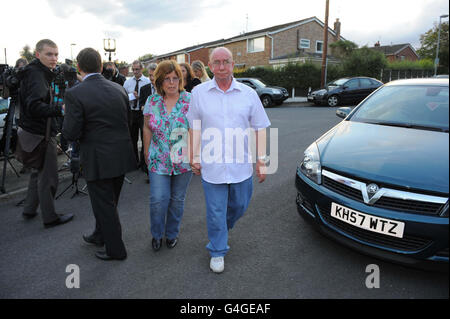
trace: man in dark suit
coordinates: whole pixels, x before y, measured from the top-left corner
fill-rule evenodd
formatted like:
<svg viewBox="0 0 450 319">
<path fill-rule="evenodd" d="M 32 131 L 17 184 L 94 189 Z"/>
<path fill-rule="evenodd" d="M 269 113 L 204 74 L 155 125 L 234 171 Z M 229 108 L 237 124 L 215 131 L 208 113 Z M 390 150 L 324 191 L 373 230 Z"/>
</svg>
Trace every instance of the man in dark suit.
<svg viewBox="0 0 450 319">
<path fill-rule="evenodd" d="M 100 53 L 91 48 L 81 50 L 77 57 L 78 67 L 83 80 L 80 84 L 66 91 L 65 100 L 65 111 L 66 111 L 62 134 L 70 141 L 80 140 L 80 162 L 87 185 L 96 222 L 94 234 L 82 237 L 86 242 L 100 246 L 105 245 L 106 251 L 100 251 L 96 253 L 97 257 L 104 260 L 122 260 L 126 258 L 127 254 L 122 238 L 122 233 L 117 208 L 120 193 L 125 173 L 136 169 L 136 163 L 128 126 L 128 97 L 122 86 L 106 79 L 101 74 L 102 66 Z"/>
<path fill-rule="evenodd" d="M 154 74 L 157 67 L 157 63 L 152 63 L 147 67 L 150 83 L 145 85 L 141 87 L 139 99 L 139 104 L 141 105 L 145 105 L 147 101 L 148 97 L 156 93 L 155 79 Z M 142 154 L 141 159 L 139 165 L 141 167 L 142 171 L 148 175 L 148 170 L 147 166 L 145 162 L 145 157 L 149 156 L 147 155 L 149 154 L 143 154 L 144 150 L 143 146 L 141 150 Z M 149 179 L 147 176 L 146 182 L 149 183 Z"/>
</svg>

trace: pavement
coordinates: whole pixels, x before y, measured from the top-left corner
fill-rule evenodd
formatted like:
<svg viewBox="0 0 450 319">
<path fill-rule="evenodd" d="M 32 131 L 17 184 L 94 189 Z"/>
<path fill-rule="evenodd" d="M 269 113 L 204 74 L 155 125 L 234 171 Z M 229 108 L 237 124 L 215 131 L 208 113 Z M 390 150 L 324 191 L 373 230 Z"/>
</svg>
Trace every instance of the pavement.
<svg viewBox="0 0 450 319">
<path fill-rule="evenodd" d="M 292 99 L 292 97 L 287 99 L 283 102 L 286 103 L 303 103 L 308 102 L 307 97 L 293 97 Z"/>
</svg>

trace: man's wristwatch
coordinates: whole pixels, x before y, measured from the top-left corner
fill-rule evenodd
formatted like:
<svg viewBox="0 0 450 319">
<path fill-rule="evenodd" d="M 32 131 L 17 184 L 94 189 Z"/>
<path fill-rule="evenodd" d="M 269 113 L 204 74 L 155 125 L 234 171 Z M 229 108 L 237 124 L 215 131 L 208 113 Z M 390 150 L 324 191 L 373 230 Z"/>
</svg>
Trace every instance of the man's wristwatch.
<svg viewBox="0 0 450 319">
<path fill-rule="evenodd" d="M 266 155 L 262 155 L 264 156 L 257 156 L 257 160 L 263 162 L 265 164 L 267 164 L 269 161 L 269 157 Z"/>
</svg>

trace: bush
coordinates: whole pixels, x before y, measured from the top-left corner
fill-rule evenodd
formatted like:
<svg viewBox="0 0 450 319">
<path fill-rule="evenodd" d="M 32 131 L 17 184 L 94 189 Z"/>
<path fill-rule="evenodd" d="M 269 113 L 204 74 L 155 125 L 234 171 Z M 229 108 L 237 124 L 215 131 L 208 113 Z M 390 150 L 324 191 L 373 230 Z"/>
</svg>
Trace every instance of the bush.
<svg viewBox="0 0 450 319">
<path fill-rule="evenodd" d="M 237 70 L 233 73 L 235 77 L 247 77 L 258 78 L 268 85 L 279 86 L 286 88 L 290 92 L 293 88 L 306 90 L 310 87 L 316 88 L 316 87 L 320 86 L 320 81 L 321 71 L 319 66 L 310 63 L 300 64 L 289 63 L 285 66 L 275 69 L 272 67 L 260 67 L 243 70 Z"/>
<path fill-rule="evenodd" d="M 387 68 L 393 70 L 431 70 L 434 68 L 434 64 L 432 60 L 428 59 L 421 59 L 423 60 L 413 61 L 406 60 L 402 61 L 388 62 Z"/>
<path fill-rule="evenodd" d="M 343 68 L 345 76 L 366 76 L 375 78 L 379 76 L 382 69 L 386 68 L 387 64 L 386 57 L 380 52 L 375 51 L 365 47 L 352 51 L 349 57 L 344 59 Z"/>
<path fill-rule="evenodd" d="M 381 72 L 387 68 L 392 68 L 398 70 L 428 70 L 433 68 L 433 61 L 425 59 L 415 62 L 405 61 L 392 63 L 388 63 L 386 58 L 382 53 L 363 47 L 364 48 L 349 50 L 348 55 L 342 58 L 342 64 L 333 64 L 329 63 L 327 67 L 327 83 L 343 77 L 366 76 L 379 79 Z M 246 69 L 235 69 L 234 74 L 235 78 L 244 77 L 258 78 L 268 85 L 285 87 L 290 93 L 293 87 L 296 89 L 296 93 L 302 92 L 303 95 L 310 88 L 315 89 L 320 87 L 321 77 L 321 66 L 316 64 L 310 63 L 301 64 L 299 63 L 290 63 L 282 67 L 274 68 L 271 66 Z"/>
</svg>

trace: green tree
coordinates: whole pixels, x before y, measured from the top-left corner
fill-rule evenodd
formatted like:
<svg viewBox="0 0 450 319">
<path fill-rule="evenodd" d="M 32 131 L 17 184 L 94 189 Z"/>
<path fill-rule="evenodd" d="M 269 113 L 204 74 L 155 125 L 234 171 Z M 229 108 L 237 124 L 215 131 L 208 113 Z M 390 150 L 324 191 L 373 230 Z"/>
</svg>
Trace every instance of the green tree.
<svg viewBox="0 0 450 319">
<path fill-rule="evenodd" d="M 429 30 L 424 34 L 420 35 L 420 39 L 421 47 L 417 51 L 420 57 L 430 59 L 433 61 L 435 60 L 437 42 L 438 38 L 438 31 L 439 27 L 436 23 L 433 28 Z M 441 28 L 439 50 L 439 64 L 438 73 L 444 73 L 449 74 L 449 25 L 448 21 L 441 24 Z"/>
<path fill-rule="evenodd" d="M 139 61 L 142 61 L 147 60 L 153 58 L 154 55 L 152 54 L 146 54 L 138 58 Z"/>
<path fill-rule="evenodd" d="M 358 45 L 355 43 L 351 41 L 347 40 L 340 40 L 330 44 L 331 51 L 332 55 L 336 57 L 341 59 L 350 56 L 353 51 L 357 49 L 358 49 Z"/>
<path fill-rule="evenodd" d="M 119 69 L 124 66 L 128 66 L 130 64 L 125 61 L 121 61 L 115 60 L 117 61 L 114 61 L 116 65 Z"/>
<path fill-rule="evenodd" d="M 346 76 L 367 76 L 377 78 L 380 74 L 382 69 L 386 68 L 387 64 L 387 60 L 385 56 L 380 52 L 372 50 L 366 46 L 359 49 L 354 50 L 348 57 L 343 60 L 343 70 Z"/>
<path fill-rule="evenodd" d="M 26 59 L 29 63 L 30 62 L 34 59 L 35 55 L 35 51 L 34 49 L 32 53 L 29 45 L 25 45 L 20 53 L 20 55 L 21 57 Z"/>
</svg>

